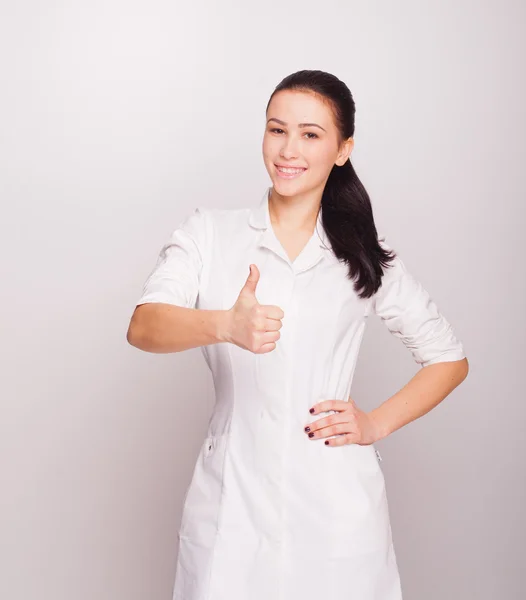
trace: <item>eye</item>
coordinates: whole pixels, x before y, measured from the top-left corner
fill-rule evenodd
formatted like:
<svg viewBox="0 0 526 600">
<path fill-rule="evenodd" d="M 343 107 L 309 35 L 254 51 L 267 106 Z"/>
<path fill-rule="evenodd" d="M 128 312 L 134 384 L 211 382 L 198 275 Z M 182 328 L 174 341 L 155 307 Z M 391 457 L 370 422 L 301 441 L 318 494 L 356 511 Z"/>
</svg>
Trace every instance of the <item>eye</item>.
<svg viewBox="0 0 526 600">
<path fill-rule="evenodd" d="M 318 135 L 312 132 L 306 132 L 305 135 L 310 136 L 308 139 L 315 139 L 319 137 Z M 284 132 L 282 129 L 278 128 L 273 128 L 269 130 L 272 133 L 280 133 Z"/>
</svg>

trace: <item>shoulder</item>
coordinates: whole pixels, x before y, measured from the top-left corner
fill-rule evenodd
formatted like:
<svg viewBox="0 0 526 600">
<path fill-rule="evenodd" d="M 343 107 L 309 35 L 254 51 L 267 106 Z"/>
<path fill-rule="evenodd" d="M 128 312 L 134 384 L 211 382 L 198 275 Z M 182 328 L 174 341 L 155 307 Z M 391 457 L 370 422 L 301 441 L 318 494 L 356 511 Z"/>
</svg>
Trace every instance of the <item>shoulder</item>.
<svg viewBox="0 0 526 600">
<path fill-rule="evenodd" d="M 249 219 L 251 208 L 215 208 L 198 205 L 186 212 L 183 216 L 176 228 L 174 233 L 182 230 L 193 238 L 195 242 L 202 246 L 210 245 L 213 241 L 226 240 L 238 240 L 244 233 L 249 234 L 252 230 L 249 224 Z"/>
<path fill-rule="evenodd" d="M 408 292 L 413 286 L 413 278 L 408 272 L 404 262 L 391 242 L 388 235 L 383 232 L 379 232 L 377 238 L 379 244 L 383 250 L 394 253 L 394 257 L 386 266 L 382 266 L 383 273 L 381 280 L 381 284 L 374 297 L 378 299 L 388 294 Z"/>
<path fill-rule="evenodd" d="M 228 241 L 239 240 L 240 236 L 250 231 L 249 221 L 250 209 L 244 208 L 205 208 L 204 211 L 209 235 L 218 240 L 226 240 Z"/>
<path fill-rule="evenodd" d="M 247 224 L 250 211 L 248 208 L 206 208 L 205 210 L 214 223 L 227 225 L 230 224 L 239 224 L 243 223 Z"/>
<path fill-rule="evenodd" d="M 207 207 L 202 205 L 198 205 L 187 210 L 183 215 L 176 226 L 176 230 L 181 229 L 197 237 L 204 235 L 211 234 L 215 228 L 221 230 L 223 225 L 234 224 L 246 218 L 243 213 L 247 210 L 239 209 L 222 209 Z"/>
</svg>

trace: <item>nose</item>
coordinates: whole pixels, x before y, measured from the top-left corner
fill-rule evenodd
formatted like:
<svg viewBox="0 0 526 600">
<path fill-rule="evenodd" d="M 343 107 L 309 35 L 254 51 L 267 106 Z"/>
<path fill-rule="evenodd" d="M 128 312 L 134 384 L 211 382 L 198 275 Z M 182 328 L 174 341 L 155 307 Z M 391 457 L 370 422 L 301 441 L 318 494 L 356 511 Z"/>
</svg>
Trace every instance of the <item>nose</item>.
<svg viewBox="0 0 526 600">
<path fill-rule="evenodd" d="M 280 151 L 280 156 L 285 159 L 292 159 L 297 158 L 298 154 L 296 143 L 293 137 L 289 136 L 290 137 L 285 137 Z"/>
</svg>

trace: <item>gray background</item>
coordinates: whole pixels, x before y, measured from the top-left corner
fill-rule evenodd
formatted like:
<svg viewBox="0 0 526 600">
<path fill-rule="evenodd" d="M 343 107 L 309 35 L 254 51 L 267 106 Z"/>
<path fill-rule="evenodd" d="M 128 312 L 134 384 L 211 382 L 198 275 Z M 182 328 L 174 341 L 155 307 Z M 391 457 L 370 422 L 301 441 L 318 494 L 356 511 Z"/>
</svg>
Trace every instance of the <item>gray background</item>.
<svg viewBox="0 0 526 600">
<path fill-rule="evenodd" d="M 259 201 L 269 181 L 261 157 L 265 105 L 274 86 L 287 74 L 306 67 L 331 71 L 349 85 L 358 106 L 353 164 L 372 198 L 377 226 L 427 288 L 464 343 L 471 367 L 468 379 L 431 413 L 380 441 L 405 600 L 522 599 L 526 497 L 524 475 L 526 410 L 521 371 L 525 357 L 524 264 L 525 140 L 525 3 L 509 0 L 362 2 L 198 2 L 99 0 L 72 2 L 18 0 L 0 4 L 0 139 L 1 393 L 0 597 L 12 600 L 170 600 L 172 591 L 182 500 L 213 403 L 212 382 L 199 349 L 168 355 L 149 355 L 126 344 L 125 333 L 144 281 L 173 227 L 196 206 L 248 207 Z M 372 408 L 397 391 L 418 370 L 409 353 L 376 318 L 370 319 L 351 394 L 361 407 Z"/>
</svg>

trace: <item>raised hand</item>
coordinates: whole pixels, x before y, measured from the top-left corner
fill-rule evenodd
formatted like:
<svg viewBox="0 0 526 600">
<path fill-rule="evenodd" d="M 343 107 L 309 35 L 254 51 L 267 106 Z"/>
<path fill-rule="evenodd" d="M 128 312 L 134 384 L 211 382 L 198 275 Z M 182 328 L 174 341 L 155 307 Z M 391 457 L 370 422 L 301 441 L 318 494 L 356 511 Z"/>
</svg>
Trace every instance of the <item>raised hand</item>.
<svg viewBox="0 0 526 600">
<path fill-rule="evenodd" d="M 284 316 L 283 310 L 277 306 L 269 305 L 261 305 L 258 301 L 255 294 L 257 285 L 260 277 L 260 273 L 256 265 L 251 264 L 249 268 L 249 275 L 233 307 L 228 312 L 226 341 L 257 354 L 269 353 L 276 348 L 276 343 L 280 336 L 279 330 L 282 326 L 281 320 Z"/>
</svg>

